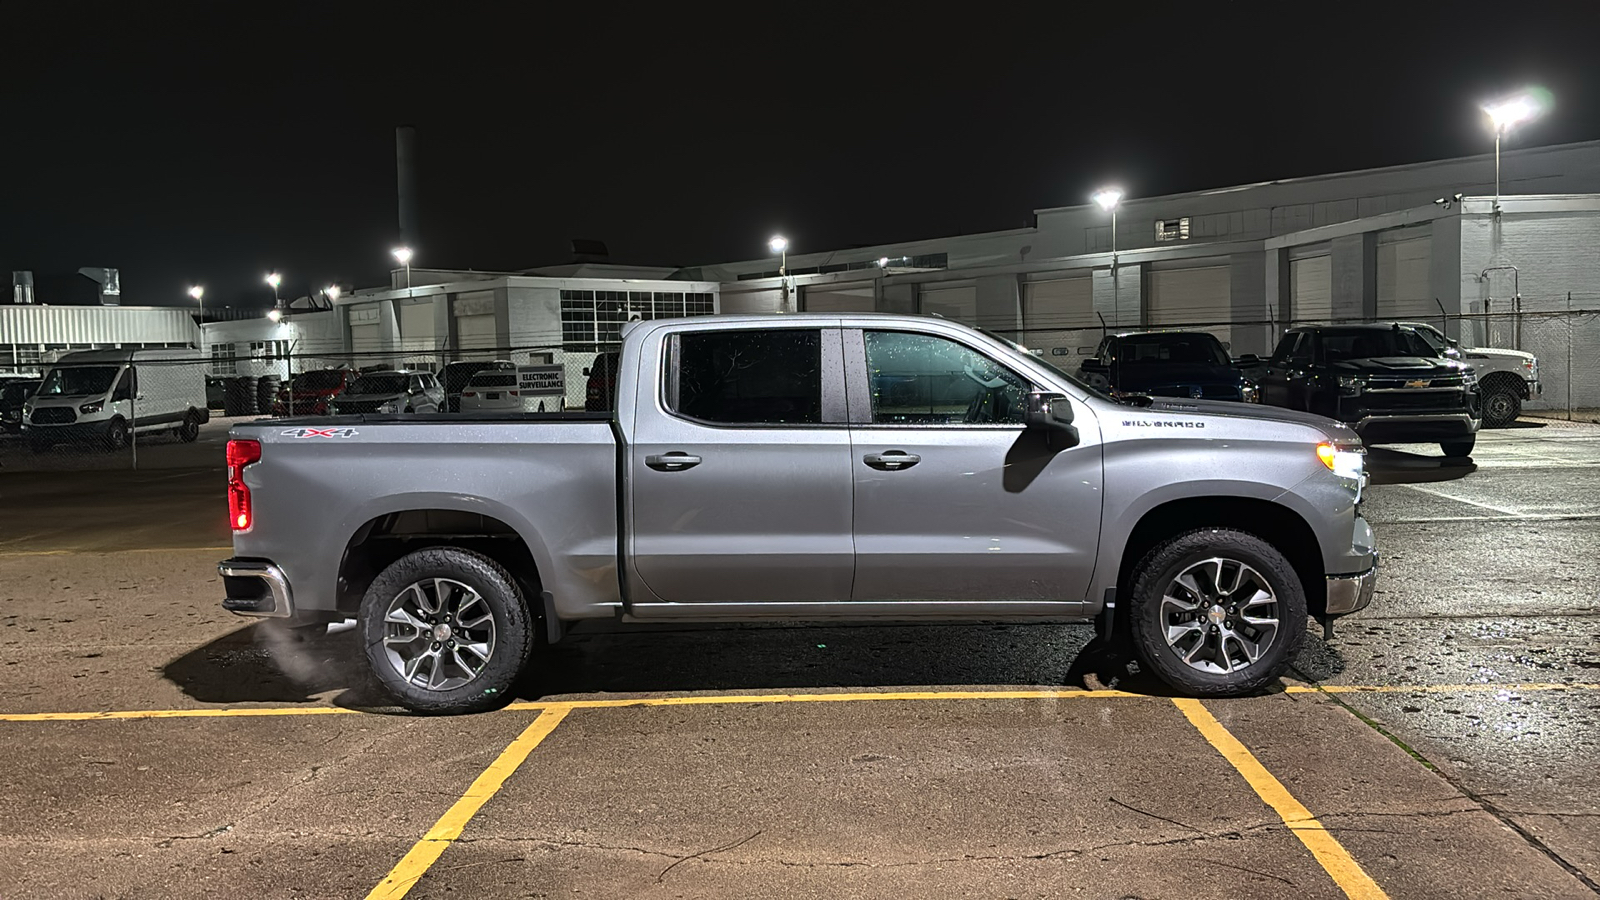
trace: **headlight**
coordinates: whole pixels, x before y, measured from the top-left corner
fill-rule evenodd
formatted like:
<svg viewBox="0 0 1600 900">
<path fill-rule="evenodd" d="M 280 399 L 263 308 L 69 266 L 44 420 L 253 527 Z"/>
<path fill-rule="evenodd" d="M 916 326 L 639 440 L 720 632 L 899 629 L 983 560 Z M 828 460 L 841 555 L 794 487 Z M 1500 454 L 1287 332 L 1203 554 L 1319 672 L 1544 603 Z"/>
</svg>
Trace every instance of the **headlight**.
<svg viewBox="0 0 1600 900">
<path fill-rule="evenodd" d="M 1340 375 L 1338 379 L 1340 394 L 1344 396 L 1358 396 L 1363 392 L 1366 381 L 1364 377 L 1357 375 Z"/>
<path fill-rule="evenodd" d="M 81 405 L 78 409 L 81 414 L 91 414 L 100 412 L 103 409 L 104 401 L 93 401 Z"/>
<path fill-rule="evenodd" d="M 1330 442 L 1322 442 L 1316 448 L 1317 455 L 1324 465 L 1337 476 L 1350 479 L 1359 483 L 1364 475 L 1365 452 L 1358 450 L 1342 448 Z"/>
<path fill-rule="evenodd" d="M 377 412 L 384 414 L 395 414 L 398 410 L 397 401 L 390 400 L 383 403 L 377 408 Z"/>
<path fill-rule="evenodd" d="M 1468 369 L 1463 371 L 1463 386 L 1468 389 L 1475 388 L 1478 380 L 1474 370 Z"/>
<path fill-rule="evenodd" d="M 1258 387 L 1253 383 L 1246 381 L 1241 384 L 1241 396 L 1243 402 L 1252 403 L 1260 403 L 1261 401 Z"/>
</svg>

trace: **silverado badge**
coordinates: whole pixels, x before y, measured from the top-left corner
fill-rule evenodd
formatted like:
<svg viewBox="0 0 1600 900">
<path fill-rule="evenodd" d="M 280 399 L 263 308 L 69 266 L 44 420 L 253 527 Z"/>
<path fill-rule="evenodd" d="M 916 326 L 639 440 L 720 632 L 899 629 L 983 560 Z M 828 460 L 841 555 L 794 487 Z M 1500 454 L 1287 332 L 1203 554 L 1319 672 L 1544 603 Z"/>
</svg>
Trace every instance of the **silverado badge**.
<svg viewBox="0 0 1600 900">
<path fill-rule="evenodd" d="M 1403 385 L 1407 388 L 1423 388 L 1427 387 L 1431 384 L 1431 380 L 1425 379 L 1406 381 Z"/>
</svg>

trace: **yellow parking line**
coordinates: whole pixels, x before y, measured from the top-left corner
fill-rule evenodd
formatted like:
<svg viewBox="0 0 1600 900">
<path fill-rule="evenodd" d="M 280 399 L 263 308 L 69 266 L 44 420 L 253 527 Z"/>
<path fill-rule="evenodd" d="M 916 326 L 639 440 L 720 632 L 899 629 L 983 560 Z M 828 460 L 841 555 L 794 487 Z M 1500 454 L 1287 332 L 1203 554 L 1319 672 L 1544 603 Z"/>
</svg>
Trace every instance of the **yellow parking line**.
<svg viewBox="0 0 1600 900">
<path fill-rule="evenodd" d="M 1347 896 L 1356 900 L 1387 900 L 1387 895 L 1367 874 L 1342 845 L 1324 827 L 1198 700 L 1174 697 L 1173 702 L 1208 741 L 1242 776 L 1262 800 L 1274 810 L 1293 834 L 1302 842 Z"/>
<path fill-rule="evenodd" d="M 847 692 L 795 694 L 708 695 L 619 699 L 514 702 L 503 708 L 507 711 L 536 711 L 557 708 L 574 709 L 786 703 L 831 703 L 881 701 L 1162 699 L 1153 695 L 1113 690 L 996 690 L 992 691 Z M 363 710 L 335 707 L 301 706 L 297 707 L 245 707 L 74 712 L 0 713 L 0 722 L 82 721 L 362 714 Z M 1285 693 L 1434 693 L 1477 692 L 1508 693 L 1575 690 L 1600 690 L 1600 683 L 1529 683 L 1523 684 L 1377 685 L 1289 685 L 1283 689 Z"/>
<path fill-rule="evenodd" d="M 233 546 L 204 546 L 200 547 L 138 548 L 108 550 L 90 549 L 69 549 L 0 551 L 0 558 L 43 556 L 51 556 L 111 553 L 163 553 L 186 552 L 233 552 Z"/>
<path fill-rule="evenodd" d="M 367 896 L 367 900 L 397 900 L 404 897 L 463 830 L 466 824 L 503 785 L 539 743 L 557 727 L 571 709 L 566 706 L 552 706 L 545 709 L 474 781 L 465 793 L 408 852 Z"/>
</svg>

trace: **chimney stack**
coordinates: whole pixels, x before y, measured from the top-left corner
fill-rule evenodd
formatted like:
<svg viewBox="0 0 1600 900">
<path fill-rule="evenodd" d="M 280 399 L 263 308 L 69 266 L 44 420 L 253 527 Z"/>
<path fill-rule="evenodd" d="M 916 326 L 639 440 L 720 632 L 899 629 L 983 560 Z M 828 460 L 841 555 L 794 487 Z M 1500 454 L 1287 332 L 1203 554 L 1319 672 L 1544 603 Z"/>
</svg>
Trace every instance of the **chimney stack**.
<svg viewBox="0 0 1600 900">
<path fill-rule="evenodd" d="M 13 303 L 29 305 L 35 304 L 33 273 L 29 271 L 13 271 Z"/>
</svg>

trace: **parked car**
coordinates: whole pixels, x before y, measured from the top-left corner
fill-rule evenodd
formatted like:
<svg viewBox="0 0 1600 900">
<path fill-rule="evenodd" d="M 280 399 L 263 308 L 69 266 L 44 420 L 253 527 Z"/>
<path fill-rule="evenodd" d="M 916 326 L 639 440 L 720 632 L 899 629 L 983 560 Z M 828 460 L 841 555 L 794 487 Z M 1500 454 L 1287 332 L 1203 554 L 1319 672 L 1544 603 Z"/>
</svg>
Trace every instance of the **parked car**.
<svg viewBox="0 0 1600 900">
<path fill-rule="evenodd" d="M 526 666 L 577 619 L 659 622 L 819 619 L 1095 620 L 1110 646 L 1128 646 L 1145 668 L 1185 695 L 1232 696 L 1267 687 L 1296 659 L 1310 612 L 1326 621 L 1368 605 L 1378 562 L 1371 529 L 1357 510 L 1365 480 L 1360 440 L 1350 428 L 1320 416 L 1241 403 L 1160 399 L 1147 408 L 1119 404 L 1006 340 L 945 320 L 903 315 L 800 315 L 651 320 L 627 328 L 619 357 L 617 411 L 469 421 L 324 418 L 290 430 L 275 422 L 234 425 L 226 451 L 234 556 L 220 563 L 225 609 L 297 628 L 356 615 L 368 664 L 391 696 L 412 710 L 455 714 L 503 704 Z M 871 388 L 874 373 L 910 386 L 889 396 Z"/>
<path fill-rule="evenodd" d="M 1254 357 L 1245 356 L 1236 364 L 1216 336 L 1203 332 L 1166 331 L 1162 332 L 1125 332 L 1104 337 L 1092 357 L 1080 363 L 1078 378 L 1116 397 L 1139 395 L 1259 402 L 1257 386 L 1239 367 L 1254 362 Z"/>
<path fill-rule="evenodd" d="M 493 411 L 506 412 L 514 411 L 519 412 L 526 410 L 526 399 L 518 389 L 518 375 L 515 367 L 503 368 L 490 368 L 478 372 L 467 382 L 459 398 L 459 410 L 463 412 Z"/>
<path fill-rule="evenodd" d="M 341 392 L 328 402 L 330 415 L 367 414 L 431 413 L 440 411 L 445 401 L 443 388 L 433 374 L 425 371 L 401 370 L 385 370 L 360 374 Z"/>
<path fill-rule="evenodd" d="M 471 378 L 484 370 L 515 370 L 515 365 L 508 360 L 475 361 L 459 361 L 446 364 L 440 372 L 439 377 L 447 398 L 447 408 L 451 413 L 461 410 L 461 396 Z"/>
<path fill-rule="evenodd" d="M 620 353 L 614 351 L 597 354 L 590 367 L 582 370 L 587 380 L 585 410 L 591 412 L 605 412 L 614 409 L 617 388 L 616 375 L 620 360 Z"/>
<path fill-rule="evenodd" d="M 22 433 L 36 451 L 58 442 L 98 441 L 115 450 L 126 446 L 131 435 L 171 431 L 184 441 L 196 440 L 200 426 L 209 420 L 202 361 L 193 350 L 96 350 L 67 353 L 47 369 L 36 392 L 25 402 Z"/>
<path fill-rule="evenodd" d="M 1538 399 L 1542 393 L 1537 359 L 1533 354 L 1521 351 L 1485 348 L 1463 348 L 1456 339 L 1450 338 L 1431 325 L 1423 323 L 1400 323 L 1413 329 L 1441 355 L 1464 362 L 1471 367 L 1477 380 L 1483 408 L 1483 428 L 1507 427 L 1520 416 L 1523 401 Z"/>
<path fill-rule="evenodd" d="M 349 368 L 330 368 L 303 372 L 294 375 L 290 383 L 283 385 L 277 393 L 272 406 L 272 415 L 278 417 L 290 415 L 327 415 L 329 401 L 348 388 L 358 374 Z"/>
<path fill-rule="evenodd" d="M 41 383 L 40 379 L 9 379 L 0 385 L 0 432 L 13 435 L 21 433 L 23 411 L 26 400 L 33 395 Z"/>
<path fill-rule="evenodd" d="M 1471 453 L 1481 421 L 1480 397 L 1471 367 L 1459 361 L 1438 356 L 1433 348 L 1414 328 L 1398 324 L 1293 327 L 1286 332 L 1268 363 L 1261 390 L 1266 404 L 1317 413 L 1350 425 L 1366 444 L 1438 442 L 1447 457 L 1465 457 Z"/>
</svg>

